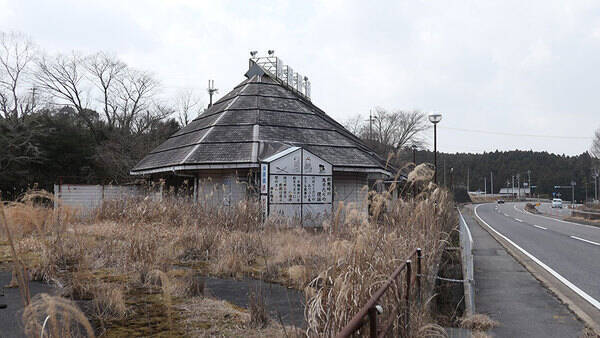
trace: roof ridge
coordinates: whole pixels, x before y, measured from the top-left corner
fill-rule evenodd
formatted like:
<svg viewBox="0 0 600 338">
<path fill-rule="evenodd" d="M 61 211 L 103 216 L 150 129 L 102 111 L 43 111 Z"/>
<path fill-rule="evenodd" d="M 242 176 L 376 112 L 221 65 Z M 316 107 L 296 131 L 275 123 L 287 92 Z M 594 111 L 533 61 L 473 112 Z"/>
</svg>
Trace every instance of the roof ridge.
<svg viewBox="0 0 600 338">
<path fill-rule="evenodd" d="M 362 148 L 361 150 L 366 153 L 377 158 L 381 163 L 388 163 L 371 149 L 359 138 L 346 129 L 343 125 L 338 122 L 317 106 L 310 100 L 308 100 L 289 88 L 283 84 L 282 80 L 273 77 L 273 73 L 265 72 L 265 74 L 276 81 L 274 85 L 278 85 L 288 91 L 295 95 L 297 100 L 303 103 L 316 110 L 314 115 L 324 118 L 327 122 L 332 123 L 334 127 L 339 127 L 335 129 L 337 132 L 350 138 L 358 144 L 358 148 Z M 384 167 L 388 167 L 385 164 Z"/>
</svg>

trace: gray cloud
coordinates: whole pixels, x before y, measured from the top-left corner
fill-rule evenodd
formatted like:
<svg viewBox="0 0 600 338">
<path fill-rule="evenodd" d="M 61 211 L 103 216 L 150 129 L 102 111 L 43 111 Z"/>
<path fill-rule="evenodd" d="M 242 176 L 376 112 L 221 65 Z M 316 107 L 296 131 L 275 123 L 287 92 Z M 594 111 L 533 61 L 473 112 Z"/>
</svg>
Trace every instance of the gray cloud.
<svg viewBox="0 0 600 338">
<path fill-rule="evenodd" d="M 31 1 L 0 2 L 0 30 L 22 30 L 49 51 L 106 50 L 115 53 L 132 65 L 154 71 L 163 82 L 166 95 L 182 87 L 203 88 L 210 77 L 224 93 L 240 81 L 247 65 L 247 52 L 252 49 L 263 51 L 274 48 L 282 59 L 310 78 L 313 84 L 313 101 L 338 120 L 343 120 L 376 106 L 398 109 L 438 110 L 444 113 L 440 131 L 440 148 L 445 151 L 491 151 L 497 149 L 532 149 L 571 154 L 583 152 L 589 148 L 590 140 L 489 135 L 446 129 L 442 126 L 522 134 L 580 136 L 591 136 L 600 123 L 596 94 L 600 84 L 600 4 L 593 1 L 539 1 L 467 2 L 393 1 L 368 4 L 363 1 L 271 1 L 256 5 L 249 2 L 107 1 L 102 4 L 64 0 L 59 2 Z"/>
</svg>

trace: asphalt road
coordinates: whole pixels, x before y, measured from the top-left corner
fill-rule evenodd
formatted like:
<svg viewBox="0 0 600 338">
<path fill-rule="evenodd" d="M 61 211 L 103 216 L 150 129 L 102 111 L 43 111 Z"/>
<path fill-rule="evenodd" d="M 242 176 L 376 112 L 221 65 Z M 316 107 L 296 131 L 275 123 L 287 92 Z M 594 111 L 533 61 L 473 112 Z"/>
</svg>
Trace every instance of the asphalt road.
<svg viewBox="0 0 600 338">
<path fill-rule="evenodd" d="M 564 203 L 563 208 L 553 208 L 551 207 L 551 203 L 541 203 L 539 207 L 536 208 L 542 213 L 556 217 L 562 218 L 571 216 L 571 209 L 567 207 L 570 205 Z"/>
<path fill-rule="evenodd" d="M 532 255 L 589 296 L 588 302 L 598 304 L 600 300 L 600 228 L 586 225 L 582 225 L 551 218 L 546 216 L 529 214 L 523 210 L 525 203 L 507 203 L 505 204 L 484 204 L 477 207 L 476 212 L 482 219 L 496 230 Z"/>
<path fill-rule="evenodd" d="M 562 303 L 522 265 L 512 256 L 505 249 L 495 238 L 472 218 L 472 213 L 468 207 L 463 217 L 470 228 L 473 239 L 473 243 L 475 307 L 477 313 L 487 314 L 491 318 L 499 322 L 498 326 L 486 333 L 493 337 L 525 337 L 538 338 L 561 337 L 578 337 L 583 329 L 583 325 L 566 306 Z"/>
</svg>

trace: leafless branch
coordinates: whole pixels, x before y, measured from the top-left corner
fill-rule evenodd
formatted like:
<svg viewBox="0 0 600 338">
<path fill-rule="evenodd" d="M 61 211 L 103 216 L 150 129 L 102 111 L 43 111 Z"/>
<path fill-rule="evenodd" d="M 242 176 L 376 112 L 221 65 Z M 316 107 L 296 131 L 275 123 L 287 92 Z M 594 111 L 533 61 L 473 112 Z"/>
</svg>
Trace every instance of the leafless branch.
<svg viewBox="0 0 600 338">
<path fill-rule="evenodd" d="M 600 128 L 596 130 L 594 138 L 592 145 L 591 150 L 592 155 L 597 159 L 600 159 Z"/>
<path fill-rule="evenodd" d="M 33 110 L 33 101 L 27 100 L 22 84 L 24 77 L 28 76 L 31 69 L 31 65 L 35 59 L 36 49 L 32 42 L 25 35 L 18 33 L 8 33 L 0 32 L 0 111 L 3 117 L 16 119 L 23 115 L 28 114 Z"/>
<path fill-rule="evenodd" d="M 126 64 L 117 59 L 102 52 L 100 52 L 87 57 L 85 64 L 86 68 L 90 75 L 90 79 L 101 93 L 101 99 L 103 112 L 106 119 L 107 124 L 110 129 L 114 128 L 118 117 L 117 93 L 119 84 L 123 81 L 123 77 L 126 71 Z"/>
<path fill-rule="evenodd" d="M 178 114 L 178 119 L 181 125 L 184 126 L 190 122 L 202 112 L 202 108 L 201 101 L 200 97 L 195 93 L 193 89 L 190 88 L 179 91 L 176 97 L 176 110 Z"/>
</svg>

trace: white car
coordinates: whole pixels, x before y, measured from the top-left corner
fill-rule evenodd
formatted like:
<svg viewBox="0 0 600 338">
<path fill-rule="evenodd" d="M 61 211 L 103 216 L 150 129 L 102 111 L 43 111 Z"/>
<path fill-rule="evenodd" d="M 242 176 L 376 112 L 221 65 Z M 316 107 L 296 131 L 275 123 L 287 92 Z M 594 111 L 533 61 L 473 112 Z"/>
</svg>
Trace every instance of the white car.
<svg viewBox="0 0 600 338">
<path fill-rule="evenodd" d="M 562 199 L 556 198 L 555 197 L 552 201 L 552 208 L 562 208 Z"/>
</svg>

